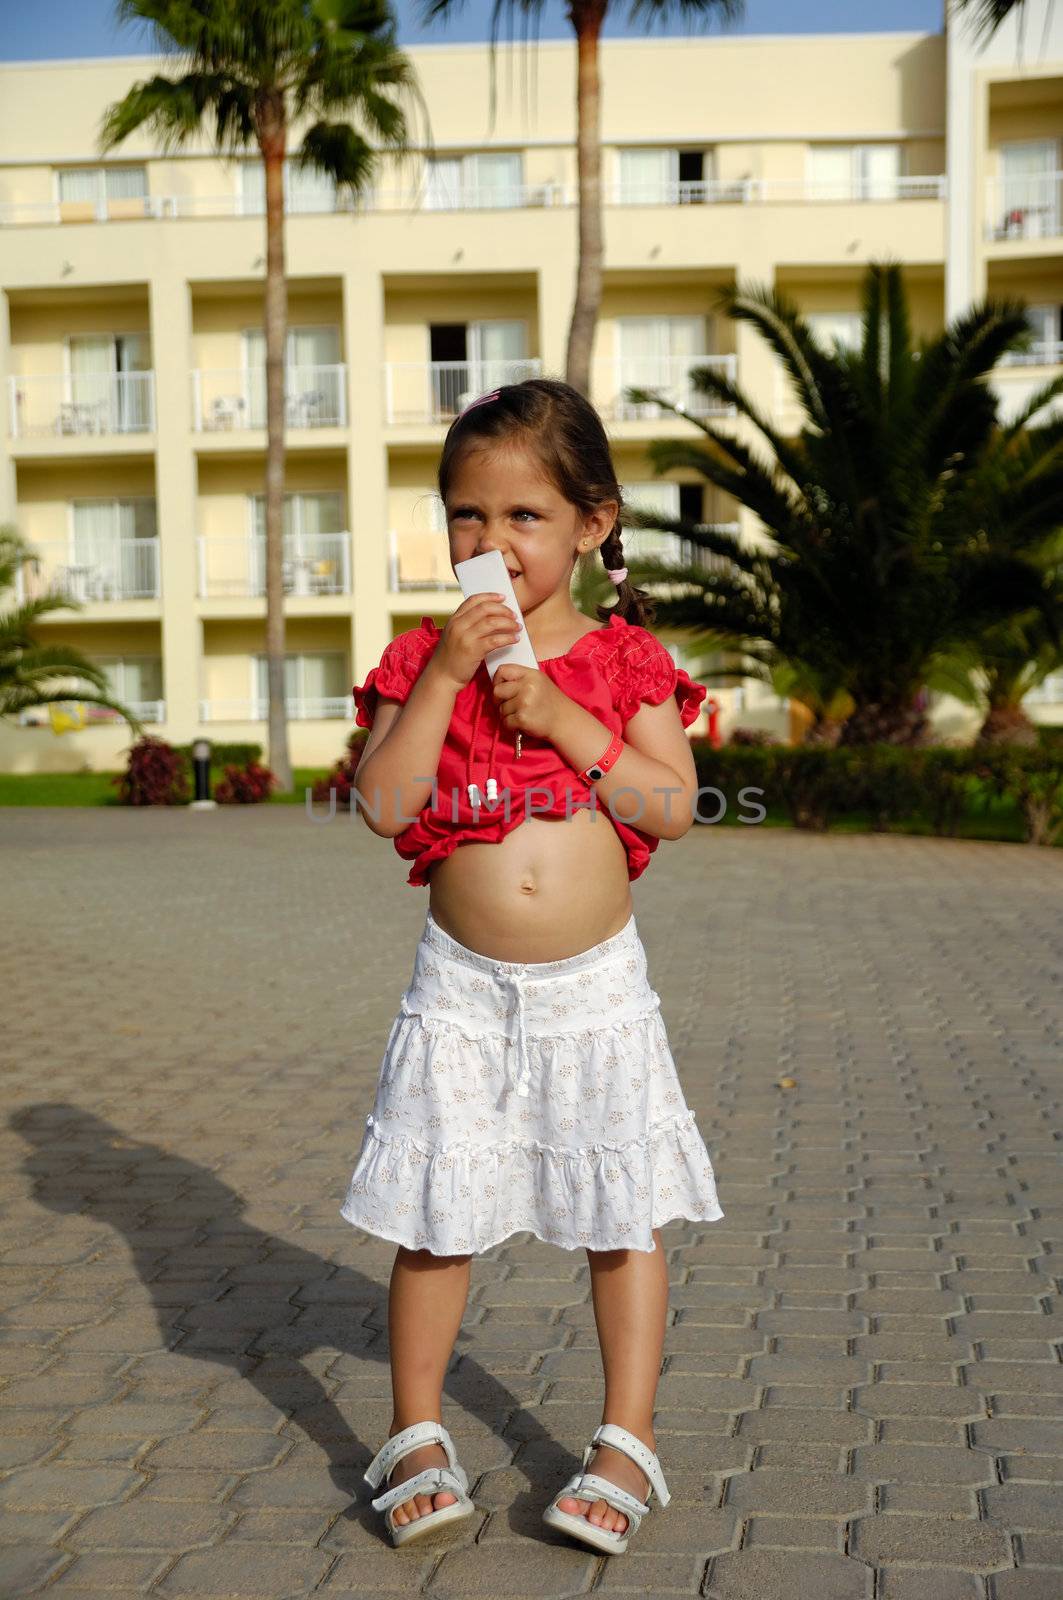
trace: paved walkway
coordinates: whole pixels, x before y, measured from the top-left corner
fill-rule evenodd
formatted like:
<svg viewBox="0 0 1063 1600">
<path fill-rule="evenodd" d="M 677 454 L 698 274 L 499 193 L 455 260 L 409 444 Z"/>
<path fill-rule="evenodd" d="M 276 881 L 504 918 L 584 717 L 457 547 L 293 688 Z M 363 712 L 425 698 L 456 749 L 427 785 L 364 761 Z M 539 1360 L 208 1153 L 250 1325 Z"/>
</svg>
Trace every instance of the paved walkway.
<svg viewBox="0 0 1063 1600">
<path fill-rule="evenodd" d="M 725 1221 L 665 1227 L 673 1289 L 656 1431 L 673 1504 L 652 1511 L 627 1556 L 599 1558 L 540 1527 L 539 1514 L 600 1417 L 600 1380 L 585 1258 L 519 1235 L 474 1260 L 472 1296 L 448 1385 L 444 1419 L 458 1438 L 479 1512 L 450 1542 L 391 1551 L 360 1477 L 391 1416 L 384 1315 L 393 1247 L 356 1231 L 337 1214 L 426 904 L 392 849 L 346 818 L 316 827 L 299 809 L 235 808 L 214 813 L 29 810 L 0 812 L 1 954 L 6 1005 L 0 1377 L 0 1589 L 5 1595 L 306 1596 L 546 1597 L 628 1592 L 738 1600 L 1057 1600 L 1063 1593 L 1063 1324 L 1053 1272 L 1063 1241 L 1058 1115 L 1063 1055 L 1063 863 L 1059 854 L 1005 845 L 700 827 L 661 849 L 635 890 L 636 912 L 680 1071 L 717 1167 Z"/>
</svg>

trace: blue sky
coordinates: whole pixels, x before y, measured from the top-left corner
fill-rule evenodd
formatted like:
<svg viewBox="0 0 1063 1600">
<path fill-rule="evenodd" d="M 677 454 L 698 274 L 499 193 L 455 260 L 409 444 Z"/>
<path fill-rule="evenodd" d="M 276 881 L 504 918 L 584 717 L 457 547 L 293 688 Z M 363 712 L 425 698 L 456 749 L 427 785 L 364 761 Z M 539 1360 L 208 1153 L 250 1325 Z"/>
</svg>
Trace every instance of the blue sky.
<svg viewBox="0 0 1063 1600">
<path fill-rule="evenodd" d="M 15 0 L 0 0 L 0 58 L 7 61 L 138 54 L 148 51 L 147 35 L 130 25 L 119 28 L 114 19 L 114 0 L 47 0 L 37 5 L 18 5 Z M 944 0 L 815 0 L 746 0 L 744 22 L 730 31 L 748 33 L 940 30 Z M 492 6 L 489 0 L 468 0 L 447 24 L 436 23 L 424 30 L 417 23 L 421 8 L 410 0 L 396 0 L 400 44 L 461 42 L 488 39 Z M 561 0 L 547 0 L 539 29 L 539 38 L 572 38 Z M 604 30 L 606 38 L 648 33 L 643 24 L 629 29 L 624 22 L 629 6 L 620 5 Z M 699 31 L 677 22 L 654 30 L 654 36 Z M 503 23 L 502 38 L 508 37 L 507 25 Z M 515 26 L 516 37 L 521 37 L 519 21 Z M 715 23 L 707 32 L 719 32 Z"/>
</svg>

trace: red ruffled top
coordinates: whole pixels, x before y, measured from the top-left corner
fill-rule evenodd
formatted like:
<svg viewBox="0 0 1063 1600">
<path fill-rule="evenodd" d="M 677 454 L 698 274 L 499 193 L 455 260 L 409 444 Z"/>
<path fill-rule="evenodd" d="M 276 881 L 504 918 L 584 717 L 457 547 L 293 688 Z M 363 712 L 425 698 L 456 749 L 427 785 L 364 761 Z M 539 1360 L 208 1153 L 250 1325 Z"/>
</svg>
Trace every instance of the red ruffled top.
<svg viewBox="0 0 1063 1600">
<path fill-rule="evenodd" d="M 490 674 L 482 661 L 472 679 L 458 692 L 449 729 L 441 751 L 435 791 L 416 820 L 393 839 L 399 855 L 414 862 L 406 882 L 413 886 L 425 886 L 432 866 L 465 842 L 499 842 L 528 816 L 563 816 L 593 803 L 591 788 L 546 739 L 523 733 L 521 759 L 515 759 L 515 731 L 504 728 L 497 715 Z M 564 655 L 539 661 L 539 669 L 613 732 L 621 733 L 643 703 L 658 705 L 674 693 L 684 728 L 697 718 L 708 689 L 693 681 L 652 633 L 613 612 L 607 624 L 582 636 Z M 393 638 L 363 685 L 353 685 L 357 725 L 371 728 L 379 697 L 404 703 L 441 635 L 432 617 L 424 616 L 419 627 Z M 660 839 L 612 816 L 607 807 L 599 802 L 600 811 L 611 821 L 626 850 L 631 881 L 643 872 Z M 468 792 L 471 783 L 486 797 L 486 779 L 496 778 L 499 798 L 493 806 L 485 799 L 475 806 Z"/>
</svg>

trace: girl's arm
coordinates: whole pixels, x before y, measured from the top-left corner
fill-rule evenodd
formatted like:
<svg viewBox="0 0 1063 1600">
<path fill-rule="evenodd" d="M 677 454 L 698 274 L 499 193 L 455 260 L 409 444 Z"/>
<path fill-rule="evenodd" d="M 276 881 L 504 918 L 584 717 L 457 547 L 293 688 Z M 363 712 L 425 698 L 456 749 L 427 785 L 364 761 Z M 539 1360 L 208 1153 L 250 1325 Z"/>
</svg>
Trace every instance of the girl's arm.
<svg viewBox="0 0 1063 1600">
<path fill-rule="evenodd" d="M 396 837 L 414 820 L 433 796 L 433 786 L 458 693 L 468 683 L 488 650 L 513 641 L 520 633 L 511 608 L 497 595 L 479 594 L 466 598 L 449 618 L 430 657 L 426 661 L 404 702 L 380 697 L 371 731 L 356 770 L 355 790 L 363 798 L 360 807 L 371 830 L 382 837 Z"/>
<path fill-rule="evenodd" d="M 420 812 L 432 796 L 432 785 L 460 686 L 439 671 L 435 655 L 429 658 L 404 703 L 380 698 L 370 734 L 356 769 L 355 787 L 362 800 L 360 808 L 370 829 L 381 837 L 396 837 Z"/>
<path fill-rule="evenodd" d="M 643 704 L 627 722 L 623 732 L 625 748 L 611 769 L 592 786 L 599 800 L 618 821 L 625 822 L 659 839 L 679 839 L 692 827 L 698 784 L 693 754 L 673 696 L 658 705 Z M 558 708 L 555 726 L 550 736 L 555 747 L 576 770 L 582 771 L 601 755 L 610 741 L 611 730 L 568 696 L 563 696 L 564 704 Z"/>
</svg>

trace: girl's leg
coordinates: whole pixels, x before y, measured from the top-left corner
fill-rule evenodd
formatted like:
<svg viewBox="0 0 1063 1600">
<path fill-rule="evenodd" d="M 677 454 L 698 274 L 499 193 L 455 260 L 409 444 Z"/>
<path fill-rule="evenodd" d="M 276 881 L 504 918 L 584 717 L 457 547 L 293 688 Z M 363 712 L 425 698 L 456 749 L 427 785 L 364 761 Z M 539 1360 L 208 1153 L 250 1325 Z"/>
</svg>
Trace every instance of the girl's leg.
<svg viewBox="0 0 1063 1600">
<path fill-rule="evenodd" d="M 388 1318 L 393 1407 L 389 1438 L 416 1422 L 442 1419 L 442 1393 L 444 1377 L 460 1327 L 470 1287 L 470 1255 L 443 1256 L 399 1246 L 390 1278 Z M 417 1447 L 402 1457 L 388 1477 L 390 1488 L 428 1467 L 447 1465 L 446 1453 L 440 1443 Z M 455 1502 L 456 1496 L 447 1490 L 431 1495 L 421 1493 L 393 1508 L 394 1521 L 400 1525 Z"/>
<path fill-rule="evenodd" d="M 602 1421 L 616 1423 L 639 1437 L 651 1450 L 657 1451 L 653 1425 L 654 1405 L 663 1352 L 668 1300 L 668 1270 L 659 1229 L 652 1229 L 656 1247 L 652 1253 L 637 1250 L 587 1251 L 591 1275 L 592 1297 L 605 1377 L 605 1393 Z M 629 1457 L 614 1449 L 603 1445 L 597 1447 L 587 1467 L 644 1500 L 649 1479 Z M 622 1534 L 629 1523 L 625 1515 L 600 1499 L 590 1502 L 567 1496 L 559 1500 L 559 1509 L 576 1515 L 585 1514 L 591 1523 Z"/>
</svg>

